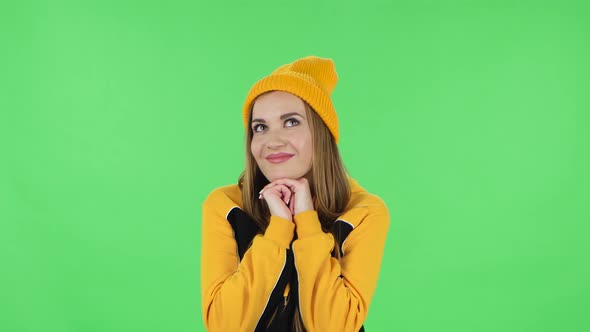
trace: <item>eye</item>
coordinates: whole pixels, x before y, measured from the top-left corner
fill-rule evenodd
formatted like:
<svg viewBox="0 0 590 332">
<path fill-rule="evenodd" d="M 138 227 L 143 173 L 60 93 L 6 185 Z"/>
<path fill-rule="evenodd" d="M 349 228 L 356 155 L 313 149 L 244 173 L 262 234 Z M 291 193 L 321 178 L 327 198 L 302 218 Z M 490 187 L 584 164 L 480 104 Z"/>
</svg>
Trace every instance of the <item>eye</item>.
<svg viewBox="0 0 590 332">
<path fill-rule="evenodd" d="M 285 123 L 291 123 L 290 127 L 298 125 L 300 123 L 299 120 L 298 120 L 294 118 L 290 118 L 286 120 Z"/>
<path fill-rule="evenodd" d="M 252 127 L 254 128 L 252 128 L 254 132 L 259 132 L 263 129 L 259 130 L 261 126 L 264 127 L 266 126 L 262 124 L 258 124 L 254 126 Z"/>
<path fill-rule="evenodd" d="M 296 126 L 300 124 L 300 121 L 295 118 L 290 118 L 284 121 L 287 127 L 292 127 Z M 254 133 L 261 132 L 265 130 L 267 126 L 263 124 L 257 124 L 253 126 L 252 129 Z"/>
</svg>

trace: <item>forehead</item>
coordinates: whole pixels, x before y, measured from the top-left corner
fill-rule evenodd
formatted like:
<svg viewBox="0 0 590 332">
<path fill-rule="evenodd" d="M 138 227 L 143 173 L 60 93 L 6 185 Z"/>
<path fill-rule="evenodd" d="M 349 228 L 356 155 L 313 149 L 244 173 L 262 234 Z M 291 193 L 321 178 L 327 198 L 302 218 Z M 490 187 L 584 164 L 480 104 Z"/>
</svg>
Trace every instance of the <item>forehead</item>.
<svg viewBox="0 0 590 332">
<path fill-rule="evenodd" d="M 304 102 L 298 97 L 290 93 L 282 91 L 273 91 L 258 98 L 254 103 L 252 112 L 253 118 L 278 117 L 282 114 L 289 112 L 297 112 L 305 116 L 305 109 Z"/>
</svg>

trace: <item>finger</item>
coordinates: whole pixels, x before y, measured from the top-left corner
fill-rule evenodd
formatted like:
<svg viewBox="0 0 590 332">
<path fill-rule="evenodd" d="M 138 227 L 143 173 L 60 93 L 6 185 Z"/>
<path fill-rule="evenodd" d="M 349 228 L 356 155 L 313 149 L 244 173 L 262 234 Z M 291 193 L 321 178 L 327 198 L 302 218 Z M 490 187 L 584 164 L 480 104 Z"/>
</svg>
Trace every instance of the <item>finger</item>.
<svg viewBox="0 0 590 332">
<path fill-rule="evenodd" d="M 281 193 L 277 192 L 276 188 L 267 188 L 262 191 L 261 191 L 259 196 L 262 198 L 268 197 L 272 195 L 273 196 L 280 196 L 280 194 Z"/>
<path fill-rule="evenodd" d="M 274 202 L 278 202 L 279 201 L 284 204 L 285 204 L 280 193 L 275 190 L 267 190 L 260 195 L 262 200 L 264 200 L 268 203 L 272 201 Z"/>
<path fill-rule="evenodd" d="M 266 190 L 271 187 L 275 185 L 272 181 L 271 183 L 268 184 L 263 187 L 259 192 L 261 194 Z"/>
<path fill-rule="evenodd" d="M 287 178 L 282 178 L 271 182 L 264 187 L 263 188 L 261 191 L 262 192 L 268 189 L 269 188 L 279 185 L 285 185 L 289 187 L 292 187 L 297 184 L 297 180 L 295 180 Z"/>
<path fill-rule="evenodd" d="M 282 186 L 281 191 L 281 192 L 283 196 L 283 200 L 287 206 L 290 202 L 290 200 L 292 196 L 292 193 L 290 189 L 286 187 Z"/>
<path fill-rule="evenodd" d="M 291 199 L 292 194 L 291 190 L 287 187 L 283 185 L 279 185 L 274 188 L 277 188 L 279 190 L 286 205 L 290 204 L 289 203 L 290 197 Z"/>
<path fill-rule="evenodd" d="M 260 193 L 270 188 L 274 187 L 278 185 L 285 185 L 282 183 L 277 183 L 276 181 L 272 181 L 274 182 L 271 182 L 265 185 L 260 192 Z"/>
<path fill-rule="evenodd" d="M 270 196 L 276 196 L 279 194 L 274 190 L 270 190 L 270 187 L 259 193 L 259 198 L 264 199 L 269 197 Z"/>
<path fill-rule="evenodd" d="M 283 178 L 273 181 L 272 183 L 276 185 L 284 185 L 288 186 L 291 190 L 295 192 L 300 190 L 304 184 L 303 180 L 299 179 L 300 180 L 296 180 L 288 178 Z"/>
<path fill-rule="evenodd" d="M 265 198 L 269 196 L 270 195 L 275 196 L 285 202 L 285 204 L 288 204 L 288 200 L 291 196 L 292 194 L 291 192 L 286 186 L 282 185 L 278 185 L 273 187 L 265 189 L 259 196 L 259 198 Z"/>
<path fill-rule="evenodd" d="M 295 201 L 295 196 L 293 196 L 289 205 L 289 208 L 291 212 L 291 216 L 292 215 L 296 214 L 294 213 Z"/>
<path fill-rule="evenodd" d="M 265 192 L 273 188 L 275 188 L 276 189 L 279 185 L 273 182 L 271 182 L 262 188 L 262 190 L 258 193 L 261 195 Z"/>
</svg>

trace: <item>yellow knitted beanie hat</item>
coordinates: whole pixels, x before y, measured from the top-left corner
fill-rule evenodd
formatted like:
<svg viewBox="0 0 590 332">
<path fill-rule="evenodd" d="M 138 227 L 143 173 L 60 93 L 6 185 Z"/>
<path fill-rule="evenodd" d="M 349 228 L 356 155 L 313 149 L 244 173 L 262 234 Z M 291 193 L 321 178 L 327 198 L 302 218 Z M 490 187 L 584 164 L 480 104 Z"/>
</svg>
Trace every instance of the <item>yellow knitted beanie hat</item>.
<svg viewBox="0 0 590 332">
<path fill-rule="evenodd" d="M 285 91 L 293 94 L 299 97 L 308 103 L 316 112 L 327 126 L 334 138 L 337 144 L 339 140 L 338 129 L 338 119 L 330 96 L 337 82 L 338 78 L 333 60 L 328 58 L 323 58 L 315 56 L 307 56 L 291 63 L 280 66 L 269 75 L 261 79 L 254 84 L 247 95 L 243 108 L 243 119 L 245 128 L 248 128 L 249 111 L 252 101 L 258 96 L 268 91 L 277 90 Z"/>
</svg>

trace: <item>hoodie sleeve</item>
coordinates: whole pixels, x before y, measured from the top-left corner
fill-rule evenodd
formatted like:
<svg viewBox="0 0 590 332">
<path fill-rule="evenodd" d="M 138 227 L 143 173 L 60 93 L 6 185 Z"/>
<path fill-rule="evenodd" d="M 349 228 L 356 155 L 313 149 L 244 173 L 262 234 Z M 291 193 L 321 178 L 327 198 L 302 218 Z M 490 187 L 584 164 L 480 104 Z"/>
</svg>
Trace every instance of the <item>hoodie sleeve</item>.
<svg viewBox="0 0 590 332">
<path fill-rule="evenodd" d="M 272 215 L 264 235 L 256 235 L 250 247 L 240 261 L 232 227 L 226 218 L 228 213 L 235 206 L 224 194 L 218 190 L 212 192 L 202 205 L 201 283 L 203 318 L 207 331 L 254 331 L 272 291 L 286 263 L 287 249 L 294 235 L 294 225 L 291 221 Z"/>
<path fill-rule="evenodd" d="M 379 199 L 378 204 L 369 204 L 362 208 L 357 208 L 346 214 L 352 219 L 360 220 L 348 236 L 342 248 L 344 255 L 340 262 L 331 256 L 334 245 L 334 235 L 322 231 L 316 210 L 302 212 L 294 216 L 298 238 L 294 241 L 292 246 L 299 283 L 299 292 L 300 310 L 304 324 L 308 332 L 325 331 L 359 331 L 367 316 L 369 306 L 375 290 L 380 269 L 386 236 L 390 220 L 386 205 Z"/>
</svg>

